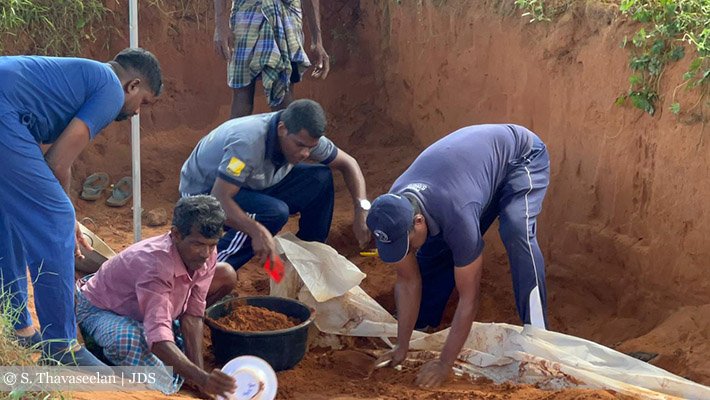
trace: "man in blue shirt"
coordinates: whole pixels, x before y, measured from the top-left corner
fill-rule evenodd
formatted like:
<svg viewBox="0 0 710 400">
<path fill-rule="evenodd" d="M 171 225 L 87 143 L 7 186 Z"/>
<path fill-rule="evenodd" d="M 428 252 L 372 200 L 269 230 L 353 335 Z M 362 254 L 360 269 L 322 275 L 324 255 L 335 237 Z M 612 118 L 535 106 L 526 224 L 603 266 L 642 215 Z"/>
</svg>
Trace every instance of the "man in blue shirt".
<svg viewBox="0 0 710 400">
<path fill-rule="evenodd" d="M 448 375 L 470 331 L 479 303 L 479 292 L 482 266 L 483 236 L 494 220 L 499 219 L 501 237 L 509 257 L 518 313 L 523 323 L 546 329 L 546 301 L 544 261 L 536 239 L 536 222 L 549 181 L 549 158 L 544 144 L 535 134 L 520 125 L 472 125 L 449 134 L 424 150 L 407 170 L 396 180 L 389 193 L 378 197 L 373 203 L 366 223 L 375 237 L 379 255 L 384 262 L 395 264 L 397 269 L 396 298 L 398 321 L 398 346 L 386 356 L 394 367 L 405 359 L 413 328 L 438 327 L 446 304 L 454 287 L 458 290 L 459 299 L 449 335 L 439 358 L 424 365 L 417 378 L 417 384 L 426 387 L 439 386 Z"/>
<path fill-rule="evenodd" d="M 103 365 L 77 343 L 74 304 L 74 256 L 80 256 L 78 241 L 88 247 L 80 232 L 72 203 L 67 195 L 71 178 L 71 166 L 86 145 L 106 126 L 115 120 L 124 120 L 138 113 L 142 105 L 151 104 L 163 88 L 159 63 L 151 53 L 142 49 L 125 49 L 111 61 L 104 63 L 86 59 L 30 56 L 0 57 L 0 188 L 0 268 L 4 293 L 10 297 L 13 306 L 20 313 L 14 322 L 16 336 L 22 345 L 31 346 L 42 341 L 43 358 L 67 365 Z M 35 305 L 42 332 L 35 331 L 27 306 L 27 266 L 33 279 Z M 51 145 L 44 155 L 40 145 Z"/>
</svg>

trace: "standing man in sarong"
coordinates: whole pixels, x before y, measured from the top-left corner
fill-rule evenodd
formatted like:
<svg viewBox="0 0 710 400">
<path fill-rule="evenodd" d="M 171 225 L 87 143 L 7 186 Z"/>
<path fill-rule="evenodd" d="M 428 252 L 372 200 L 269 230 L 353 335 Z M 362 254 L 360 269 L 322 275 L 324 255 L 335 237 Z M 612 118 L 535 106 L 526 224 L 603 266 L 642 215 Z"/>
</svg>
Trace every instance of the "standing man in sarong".
<svg viewBox="0 0 710 400">
<path fill-rule="evenodd" d="M 250 115 L 253 109 L 256 80 L 261 79 L 269 105 L 273 111 L 281 110 L 288 106 L 294 98 L 292 84 L 300 81 L 304 72 L 312 65 L 306 53 L 302 25 L 303 12 L 305 12 L 311 34 L 311 50 L 315 52 L 316 61 L 312 76 L 316 78 L 325 79 L 329 71 L 329 57 L 323 47 L 320 23 L 319 0 L 214 0 L 215 8 L 215 29 L 214 40 L 216 53 L 228 62 L 228 84 L 233 90 L 233 95 L 230 119 Z M 228 19 L 226 9 L 231 2 L 231 13 Z"/>
</svg>

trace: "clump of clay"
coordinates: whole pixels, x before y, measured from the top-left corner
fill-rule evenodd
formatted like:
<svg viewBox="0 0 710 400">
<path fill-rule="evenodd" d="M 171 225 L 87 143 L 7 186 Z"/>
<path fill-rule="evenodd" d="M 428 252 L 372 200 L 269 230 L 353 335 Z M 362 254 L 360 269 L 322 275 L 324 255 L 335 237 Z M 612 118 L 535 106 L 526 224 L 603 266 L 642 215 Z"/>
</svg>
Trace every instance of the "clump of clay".
<svg viewBox="0 0 710 400">
<path fill-rule="evenodd" d="M 241 305 L 234 308 L 231 313 L 214 321 L 216 324 L 226 330 L 240 331 L 245 332 L 261 332 L 287 329 L 298 325 L 301 321 L 287 316 L 283 314 L 261 307 L 246 305 Z"/>
</svg>

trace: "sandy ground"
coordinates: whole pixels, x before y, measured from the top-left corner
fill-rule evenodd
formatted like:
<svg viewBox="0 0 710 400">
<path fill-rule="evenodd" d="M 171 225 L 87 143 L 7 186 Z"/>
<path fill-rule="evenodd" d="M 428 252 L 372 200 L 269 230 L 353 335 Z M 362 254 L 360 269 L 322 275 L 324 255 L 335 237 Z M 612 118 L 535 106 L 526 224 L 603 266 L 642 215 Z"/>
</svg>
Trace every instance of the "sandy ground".
<svg viewBox="0 0 710 400">
<path fill-rule="evenodd" d="M 554 391 L 542 390 L 533 386 L 509 384 L 497 385 L 485 380 L 472 380 L 466 377 L 452 377 L 451 381 L 436 390 L 422 390 L 414 384 L 417 369 L 422 363 L 408 363 L 402 371 L 385 368 L 377 370 L 368 377 L 368 372 L 375 359 L 368 350 L 386 348 L 383 343 L 375 340 L 351 338 L 343 342 L 347 345 L 341 350 L 311 348 L 302 361 L 294 369 L 277 373 L 279 385 L 278 399 L 418 399 L 467 399 L 471 398 L 500 399 L 632 399 L 630 397 L 603 390 L 573 389 Z M 353 261 L 369 274 L 362 284 L 363 288 L 390 310 L 394 311 L 393 285 L 395 276 L 375 258 L 359 256 L 357 248 L 349 242 L 340 243 Z M 244 296 L 269 294 L 269 278 L 259 266 L 252 262 L 241 269 L 238 274 L 238 284 L 234 294 Z M 198 398 L 200 394 L 185 387 L 179 394 L 170 397 L 151 392 L 130 392 L 100 393 L 102 399 L 133 399 L 140 400 L 170 398 Z M 218 368 L 223 366 L 215 361 L 209 334 L 206 330 L 204 345 L 206 349 L 205 362 L 207 366 Z M 483 303 L 480 320 L 496 320 L 498 306 L 490 303 Z M 349 216 L 342 210 L 336 214 L 336 226 L 348 227 Z M 73 392 L 72 397 L 76 399 L 95 400 L 97 393 Z M 349 235 L 334 231 L 334 240 L 349 240 Z M 442 327 L 446 326 L 450 320 L 453 310 L 450 306 L 447 318 Z M 292 219 L 286 229 L 294 229 L 296 220 Z M 515 311 L 509 311 L 512 319 Z M 344 200 L 341 192 L 338 199 Z"/>
</svg>

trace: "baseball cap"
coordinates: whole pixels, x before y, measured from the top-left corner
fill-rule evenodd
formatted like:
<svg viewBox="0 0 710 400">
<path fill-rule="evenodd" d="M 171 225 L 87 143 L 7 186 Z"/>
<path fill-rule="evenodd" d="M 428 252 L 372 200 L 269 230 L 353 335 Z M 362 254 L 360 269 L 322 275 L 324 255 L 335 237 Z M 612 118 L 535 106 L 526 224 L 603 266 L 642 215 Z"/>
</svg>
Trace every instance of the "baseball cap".
<svg viewBox="0 0 710 400">
<path fill-rule="evenodd" d="M 413 222 L 414 214 L 414 210 L 408 199 L 403 196 L 395 194 L 384 194 L 375 199 L 367 216 L 366 223 L 368 227 L 375 237 L 376 244 L 380 258 L 387 263 L 393 263 L 401 261 L 407 254 L 409 247 L 409 229 Z"/>
</svg>

